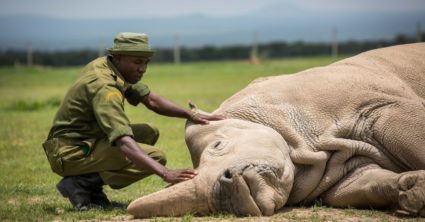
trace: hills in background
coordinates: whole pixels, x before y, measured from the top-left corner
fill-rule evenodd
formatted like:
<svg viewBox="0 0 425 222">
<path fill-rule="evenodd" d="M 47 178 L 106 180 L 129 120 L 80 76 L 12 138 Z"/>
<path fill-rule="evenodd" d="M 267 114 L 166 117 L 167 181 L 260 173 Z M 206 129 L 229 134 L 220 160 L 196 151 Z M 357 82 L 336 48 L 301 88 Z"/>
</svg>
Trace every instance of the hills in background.
<svg viewBox="0 0 425 222">
<path fill-rule="evenodd" d="M 337 28 L 337 37 L 339 41 L 354 40 L 387 39 L 392 38 L 399 33 L 415 35 L 417 24 L 422 24 L 422 32 L 425 28 L 425 9 L 417 9 L 417 11 L 399 12 L 392 11 L 372 12 L 335 12 L 331 13 L 312 11 L 307 9 L 303 10 L 298 8 L 289 9 L 278 6 L 244 15 L 221 18 L 195 15 L 175 17 L 120 19 L 64 19 L 33 16 L 14 16 L 0 17 L 0 50 L 11 49 L 25 49 L 30 42 L 34 50 L 62 50 L 87 48 L 91 49 L 106 48 L 112 46 L 112 40 L 116 33 L 123 31 L 144 32 L 149 34 L 151 43 L 154 48 L 168 48 L 173 47 L 176 35 L 181 45 L 187 47 L 195 47 L 209 45 L 217 46 L 230 45 L 245 45 L 253 43 L 254 34 L 259 42 L 285 41 L 290 42 L 298 41 L 315 42 L 330 42 L 332 38 L 332 29 Z"/>
</svg>

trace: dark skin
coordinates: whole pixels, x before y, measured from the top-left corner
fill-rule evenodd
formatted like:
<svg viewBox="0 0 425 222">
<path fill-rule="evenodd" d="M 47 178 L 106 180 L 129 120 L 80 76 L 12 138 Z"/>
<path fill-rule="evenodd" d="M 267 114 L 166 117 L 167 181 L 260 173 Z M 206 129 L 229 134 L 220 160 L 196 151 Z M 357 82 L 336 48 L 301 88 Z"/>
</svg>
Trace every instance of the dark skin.
<svg viewBox="0 0 425 222">
<path fill-rule="evenodd" d="M 146 169 L 150 170 L 159 176 L 165 181 L 173 184 L 191 179 L 197 175 L 197 172 L 192 169 L 169 169 L 151 158 L 140 148 L 138 143 L 131 136 L 124 136 L 117 139 L 115 143 L 128 159 L 130 159 L 134 164 L 142 169 Z M 211 121 L 224 119 L 225 117 L 221 116 L 196 114 L 179 106 L 166 98 L 152 92 L 142 98 L 141 102 L 149 109 L 161 115 L 190 119 L 192 122 L 203 124 L 207 124 Z M 134 84 L 140 81 L 147 69 L 150 59 L 146 57 L 123 55 L 114 55 L 112 61 L 125 80 L 129 83 Z"/>
</svg>

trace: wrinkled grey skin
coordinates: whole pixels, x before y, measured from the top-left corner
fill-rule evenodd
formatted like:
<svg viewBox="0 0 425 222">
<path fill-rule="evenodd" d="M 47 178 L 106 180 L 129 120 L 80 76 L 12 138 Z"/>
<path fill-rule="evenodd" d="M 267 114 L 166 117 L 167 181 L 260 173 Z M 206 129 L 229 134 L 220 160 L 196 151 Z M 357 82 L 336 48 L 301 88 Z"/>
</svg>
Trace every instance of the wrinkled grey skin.
<svg viewBox="0 0 425 222">
<path fill-rule="evenodd" d="M 327 205 L 341 207 L 366 207 L 394 209 L 406 214 L 425 216 L 425 42 L 373 50 L 328 66 L 311 69 L 295 74 L 258 79 L 223 103 L 214 113 L 227 115 L 228 119 L 204 125 L 186 124 L 186 141 L 191 153 L 193 164 L 200 174 L 192 180 L 175 185 L 133 201 L 128 208 L 129 213 L 138 217 L 173 216 L 191 212 L 203 215 L 224 211 L 240 215 L 271 215 L 285 205 L 308 204 L 319 198 Z"/>
</svg>

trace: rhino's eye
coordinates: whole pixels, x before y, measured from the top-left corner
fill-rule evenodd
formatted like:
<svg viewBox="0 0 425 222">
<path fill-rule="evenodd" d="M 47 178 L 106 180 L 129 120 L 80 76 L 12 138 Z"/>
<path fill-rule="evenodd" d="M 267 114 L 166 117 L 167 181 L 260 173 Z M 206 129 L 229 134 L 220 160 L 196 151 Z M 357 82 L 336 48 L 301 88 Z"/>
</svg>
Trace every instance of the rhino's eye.
<svg viewBox="0 0 425 222">
<path fill-rule="evenodd" d="M 210 153 L 212 155 L 219 155 L 217 156 L 223 155 L 229 152 L 232 149 L 228 149 L 227 144 L 229 142 L 225 141 L 214 141 L 209 145 L 209 149 L 207 149 L 208 153 Z"/>
<path fill-rule="evenodd" d="M 221 144 L 221 141 L 217 141 L 214 145 L 213 147 L 216 148 Z"/>
</svg>

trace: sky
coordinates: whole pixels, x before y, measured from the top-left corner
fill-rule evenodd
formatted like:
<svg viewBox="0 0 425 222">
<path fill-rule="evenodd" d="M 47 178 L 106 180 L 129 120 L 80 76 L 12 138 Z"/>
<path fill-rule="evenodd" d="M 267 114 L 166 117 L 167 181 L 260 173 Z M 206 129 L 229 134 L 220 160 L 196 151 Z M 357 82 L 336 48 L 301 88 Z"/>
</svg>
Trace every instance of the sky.
<svg viewBox="0 0 425 222">
<path fill-rule="evenodd" d="M 128 18 L 159 17 L 168 17 L 192 15 L 201 15 L 215 17 L 230 17 L 239 16 L 280 5 L 286 5 L 289 12 L 292 7 L 300 7 L 321 12 L 330 12 L 334 11 L 343 12 L 369 11 L 374 12 L 381 12 L 385 11 L 392 12 L 396 11 L 405 12 L 421 9 L 425 9 L 425 0 L 286 0 L 207 0 L 99 0 L 0 0 L 0 16 L 10 16 L 19 15 L 44 16 L 54 18 L 79 19 L 105 19 Z"/>
<path fill-rule="evenodd" d="M 337 28 L 340 41 L 349 40 L 390 39 L 400 33 L 414 35 L 418 23 L 425 31 L 425 0 L 0 0 L 0 30 L 8 30 L 0 32 L 0 50 L 11 48 L 25 48 L 29 41 L 37 49 L 56 49 L 89 48 L 104 44 L 110 44 L 116 33 L 123 31 L 147 32 L 152 38 L 151 43 L 156 47 L 172 47 L 175 43 L 174 36 L 179 35 L 181 44 L 185 46 L 222 45 L 251 44 L 253 33 L 258 33 L 258 40 L 262 43 L 276 41 L 310 41 L 323 42 L 330 41 L 332 28 Z"/>
</svg>

